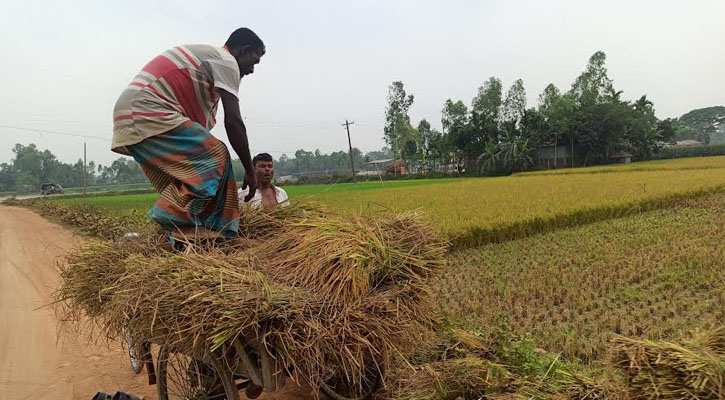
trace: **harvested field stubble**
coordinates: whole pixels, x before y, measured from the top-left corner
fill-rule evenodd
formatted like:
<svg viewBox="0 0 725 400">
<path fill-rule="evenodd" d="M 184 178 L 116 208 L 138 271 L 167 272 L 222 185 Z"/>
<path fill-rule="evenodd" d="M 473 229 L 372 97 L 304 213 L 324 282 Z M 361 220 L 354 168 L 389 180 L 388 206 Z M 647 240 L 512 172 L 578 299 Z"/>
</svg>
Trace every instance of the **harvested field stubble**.
<svg viewBox="0 0 725 400">
<path fill-rule="evenodd" d="M 441 310 L 479 325 L 490 326 L 500 313 L 510 314 L 514 333 L 529 333 L 547 350 L 561 353 L 567 358 L 592 362 L 603 358 L 607 342 L 616 334 L 642 338 L 675 340 L 693 328 L 714 325 L 725 320 L 725 229 L 725 195 L 717 194 L 686 202 L 680 206 L 523 239 L 454 253 L 448 263 L 459 267 L 447 269 L 439 283 L 434 286 Z"/>
<path fill-rule="evenodd" d="M 247 335 L 257 336 L 262 345 L 280 359 L 283 365 L 315 385 L 332 378 L 346 377 L 358 386 L 373 373 L 387 375 L 392 360 L 408 351 L 430 330 L 432 313 L 425 297 L 428 277 L 443 265 L 445 246 L 427 225 L 420 223 L 415 215 L 344 219 L 328 212 L 322 214 L 292 208 L 283 212 L 300 218 L 280 228 L 274 235 L 266 230 L 266 241 L 242 239 L 236 244 L 178 254 L 159 251 L 140 254 L 121 245 L 91 241 L 72 252 L 62 273 L 63 284 L 56 297 L 66 305 L 71 318 L 89 317 L 108 337 L 120 337 L 126 324 L 132 328 L 132 338 L 166 343 L 177 351 L 189 353 L 204 347 L 223 350 L 229 349 L 237 338 Z M 276 226 L 280 214 L 270 215 L 260 211 L 258 225 Z"/>
</svg>

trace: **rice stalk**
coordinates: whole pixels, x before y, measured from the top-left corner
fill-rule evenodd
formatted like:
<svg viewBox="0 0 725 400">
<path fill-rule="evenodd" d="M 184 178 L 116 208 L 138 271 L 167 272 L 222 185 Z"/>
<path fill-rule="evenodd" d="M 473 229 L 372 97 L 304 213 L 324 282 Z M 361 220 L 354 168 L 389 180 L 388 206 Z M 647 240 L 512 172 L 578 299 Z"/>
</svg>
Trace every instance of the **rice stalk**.
<svg viewBox="0 0 725 400">
<path fill-rule="evenodd" d="M 632 399 L 697 399 L 704 400 L 725 398 L 725 360 L 723 343 L 725 343 L 725 325 L 698 334 L 688 343 L 680 344 L 662 341 L 655 341 L 618 337 L 613 338 L 613 361 L 615 366 L 626 375 L 627 389 Z"/>
</svg>

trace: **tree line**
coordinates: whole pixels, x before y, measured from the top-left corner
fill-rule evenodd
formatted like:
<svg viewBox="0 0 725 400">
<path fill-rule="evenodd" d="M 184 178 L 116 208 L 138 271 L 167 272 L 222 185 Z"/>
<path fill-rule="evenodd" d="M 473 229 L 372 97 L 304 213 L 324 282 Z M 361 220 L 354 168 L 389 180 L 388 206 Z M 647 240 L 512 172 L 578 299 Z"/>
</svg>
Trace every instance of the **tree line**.
<svg viewBox="0 0 725 400">
<path fill-rule="evenodd" d="M 318 149 L 313 152 L 300 149 L 295 152 L 294 157 L 289 157 L 285 154 L 281 155 L 275 162 L 275 169 L 278 176 L 283 175 L 336 174 L 350 174 L 350 153 L 345 151 L 338 151 L 324 154 Z M 363 154 L 360 149 L 352 147 L 352 153 L 353 165 L 356 172 L 364 169 L 366 162 L 385 159 L 391 159 L 393 155 L 389 148 L 385 147 L 378 151 L 371 151 Z"/>
<path fill-rule="evenodd" d="M 14 156 L 11 162 L 0 164 L 0 192 L 11 191 L 27 192 L 38 191 L 41 183 L 57 183 L 65 187 L 77 187 L 83 185 L 84 173 L 84 162 L 80 159 L 72 164 L 59 161 L 50 150 L 39 150 L 35 144 L 26 145 L 16 144 L 12 150 Z M 86 185 L 144 183 L 146 179 L 137 163 L 132 159 L 125 157 L 120 157 L 108 165 L 103 165 L 90 161 L 85 167 Z"/>
<path fill-rule="evenodd" d="M 60 162 L 50 150 L 41 150 L 34 144 L 25 145 L 17 144 L 12 149 L 14 156 L 10 163 L 0 163 L 0 192 L 31 192 L 38 191 L 41 183 L 57 183 L 65 187 L 79 187 L 83 185 L 84 173 L 83 160 L 80 159 L 74 163 Z M 286 175 L 335 174 L 343 175 L 350 173 L 350 160 L 348 152 L 340 151 L 324 154 L 317 150 L 313 151 L 297 150 L 292 159 L 284 154 L 275 161 L 276 176 Z M 86 167 L 86 182 L 87 186 L 143 183 L 147 181 L 138 163 L 128 157 L 120 157 L 107 166 L 89 161 Z M 353 148 L 353 160 L 356 171 L 361 171 L 367 161 L 392 158 L 392 153 L 387 147 L 379 151 L 373 151 L 363 154 L 358 148 Z M 235 178 L 239 181 L 243 180 L 244 168 L 237 158 L 233 163 Z"/>
<path fill-rule="evenodd" d="M 636 161 L 650 159 L 675 135 L 676 129 L 671 119 L 659 120 L 655 117 L 653 103 L 644 95 L 635 101 L 622 100 L 622 91 L 617 91 L 607 73 L 605 53 L 600 51 L 592 55 L 585 69 L 575 80 L 568 91 L 563 92 L 553 84 L 549 84 L 539 96 L 537 107 L 527 107 L 526 92 L 523 80 L 517 79 L 505 93 L 501 80 L 495 77 L 489 78 L 478 90 L 469 105 L 460 100 L 447 99 L 441 111 L 442 131 L 434 130 L 425 118 L 413 127 L 408 112 L 414 101 L 414 96 L 406 92 L 402 81 L 393 82 L 389 88 L 385 117 L 384 138 L 396 157 L 407 161 L 410 168 L 422 172 L 437 168 L 438 164 L 451 165 L 470 173 L 504 173 L 529 169 L 536 164 L 539 149 L 565 150 L 567 165 L 584 166 L 609 162 L 611 156 L 618 152 L 629 152 Z"/>
</svg>

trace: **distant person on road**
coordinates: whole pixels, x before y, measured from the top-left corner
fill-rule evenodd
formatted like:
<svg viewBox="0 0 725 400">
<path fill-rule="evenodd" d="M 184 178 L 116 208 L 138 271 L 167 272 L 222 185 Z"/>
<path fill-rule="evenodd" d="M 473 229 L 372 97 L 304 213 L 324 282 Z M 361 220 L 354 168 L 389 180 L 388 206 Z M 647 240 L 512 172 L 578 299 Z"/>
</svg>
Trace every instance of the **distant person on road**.
<svg viewBox="0 0 725 400">
<path fill-rule="evenodd" d="M 112 150 L 121 154 L 130 155 L 140 164 L 145 175 L 161 196 L 147 213 L 149 217 L 171 232 L 180 232 L 191 237 L 224 235 L 232 236 L 238 233 L 239 203 L 230 154 L 225 144 L 209 133 L 216 122 L 215 116 L 220 98 L 224 109 L 224 124 L 230 143 L 243 164 L 245 171 L 243 185 L 251 199 L 256 193 L 257 183 L 250 154 L 246 129 L 240 113 L 238 94 L 240 82 L 243 77 L 254 72 L 254 68 L 266 51 L 264 43 L 254 32 L 246 28 L 240 28 L 233 32 L 224 46 L 200 45 L 177 46 L 161 54 L 149 62 L 122 93 L 114 108 L 114 130 Z"/>
<path fill-rule="evenodd" d="M 278 204 L 289 205 L 288 196 L 285 190 L 272 184 L 274 177 L 274 170 L 273 159 L 271 155 L 267 153 L 260 153 L 253 158 L 253 165 L 255 170 L 258 187 L 256 192 L 250 199 L 249 195 L 249 188 L 243 188 L 239 190 L 239 196 L 245 203 L 250 205 L 255 208 L 260 207 L 273 206 Z"/>
</svg>

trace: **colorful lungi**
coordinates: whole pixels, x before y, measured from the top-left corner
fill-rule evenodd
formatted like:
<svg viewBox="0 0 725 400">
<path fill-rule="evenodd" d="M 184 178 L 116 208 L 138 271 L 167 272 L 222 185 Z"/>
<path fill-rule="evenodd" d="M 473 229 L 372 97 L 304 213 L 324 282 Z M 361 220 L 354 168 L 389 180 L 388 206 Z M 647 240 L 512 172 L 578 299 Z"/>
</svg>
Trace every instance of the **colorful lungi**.
<svg viewBox="0 0 725 400">
<path fill-rule="evenodd" d="M 172 230 L 176 227 L 201 226 L 231 236 L 237 234 L 239 223 L 239 205 L 237 189 L 232 168 L 230 155 L 224 143 L 215 138 L 200 124 L 189 121 L 169 131 L 147 138 L 140 142 L 127 147 L 132 156 L 141 166 L 144 173 L 154 187 L 161 195 L 147 215 L 167 230 Z"/>
</svg>

